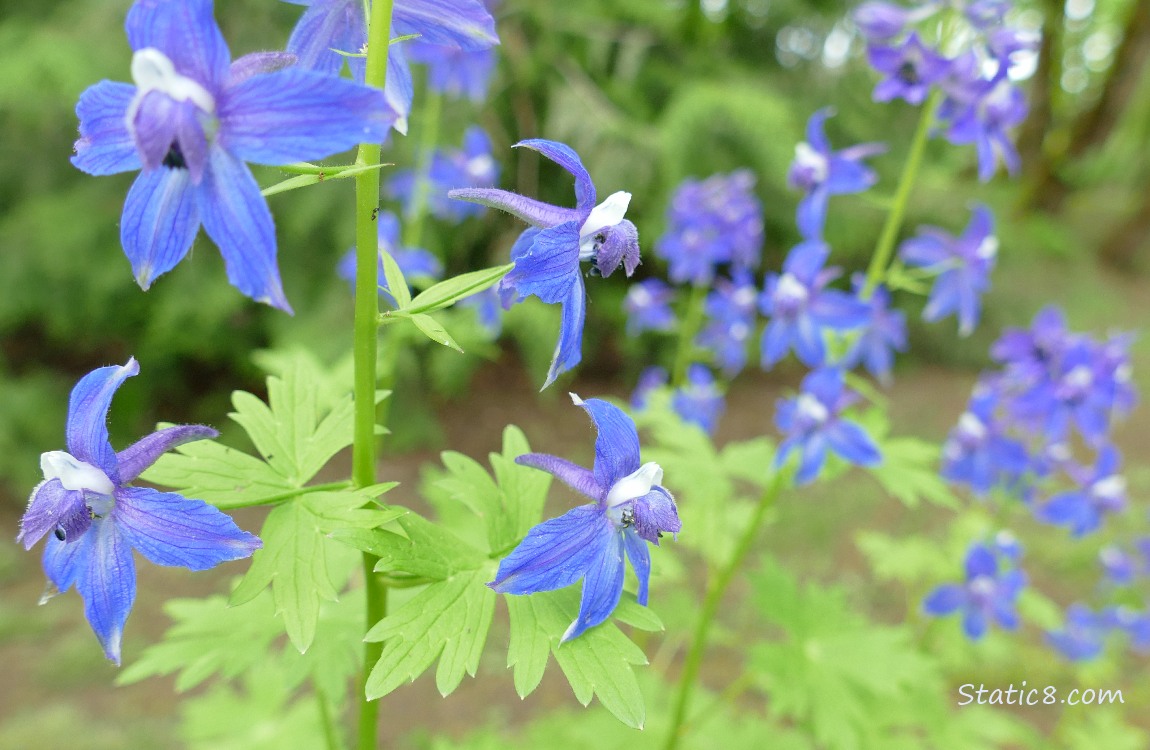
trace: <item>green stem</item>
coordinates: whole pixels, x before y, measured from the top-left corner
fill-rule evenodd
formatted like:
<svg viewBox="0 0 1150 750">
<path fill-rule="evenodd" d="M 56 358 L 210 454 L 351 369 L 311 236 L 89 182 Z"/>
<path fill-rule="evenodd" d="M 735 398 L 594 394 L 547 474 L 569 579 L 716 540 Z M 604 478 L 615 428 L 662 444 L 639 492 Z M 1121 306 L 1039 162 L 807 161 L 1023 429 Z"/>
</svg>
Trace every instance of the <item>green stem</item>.
<svg viewBox="0 0 1150 750">
<path fill-rule="evenodd" d="M 867 271 L 866 281 L 862 294 L 863 299 L 869 298 L 877 286 L 882 282 L 895 249 L 895 245 L 924 155 L 930 130 L 942 101 L 942 91 L 935 89 L 931 94 L 923 108 L 899 181 L 894 200 L 881 231 Z"/>
<path fill-rule="evenodd" d="M 685 382 L 688 368 L 695 350 L 694 339 L 698 334 L 702 324 L 705 310 L 705 304 L 708 287 L 702 284 L 695 284 L 692 288 L 686 311 L 680 330 L 672 371 L 671 386 L 675 388 L 681 387 Z"/>
<path fill-rule="evenodd" d="M 356 198 L 356 279 L 354 337 L 354 430 L 352 480 L 358 487 L 366 487 L 376 483 L 375 429 L 376 419 L 375 393 L 377 385 L 376 369 L 378 302 L 378 245 L 376 220 L 380 199 L 380 175 L 378 170 L 369 169 L 355 176 Z M 373 0 L 368 18 L 368 47 L 365 78 L 366 84 L 382 91 L 386 84 L 393 0 Z M 374 642 L 364 644 L 364 661 L 359 693 L 358 746 L 361 750 L 376 750 L 379 702 L 366 700 L 366 680 L 382 651 L 382 643 Z M 370 629 L 386 614 L 386 590 L 373 572 L 378 558 L 365 552 L 363 559 L 366 599 L 365 626 Z M 360 144 L 356 162 L 360 166 L 374 166 L 380 164 L 381 147 L 379 143 Z"/>
<path fill-rule="evenodd" d="M 272 505 L 305 495 L 318 492 L 337 491 L 349 488 L 353 484 L 347 480 L 315 485 L 309 485 L 282 493 L 263 497 L 253 500 L 224 506 L 229 510 L 239 508 Z"/>
<path fill-rule="evenodd" d="M 664 746 L 665 750 L 675 750 L 683 734 L 683 725 L 704 654 L 708 633 L 726 591 L 753 545 L 768 510 L 773 507 L 782 488 L 787 474 L 781 469 L 776 471 L 772 480 L 761 496 L 751 519 L 738 542 L 732 558 L 711 582 L 706 593 L 694 634 L 683 666 L 672 716 L 672 723 Z"/>
<path fill-rule="evenodd" d="M 427 98 L 420 123 L 421 133 L 417 167 L 415 173 L 412 200 L 405 218 L 403 230 L 403 243 L 405 247 L 419 247 L 422 237 L 422 230 L 426 217 L 431 186 L 429 177 L 435 148 L 437 142 L 442 106 L 442 94 L 426 86 L 425 94 Z"/>
<path fill-rule="evenodd" d="M 313 688 L 327 750 L 342 750 L 343 746 L 338 731 L 334 722 L 328 697 L 317 685 Z"/>
</svg>

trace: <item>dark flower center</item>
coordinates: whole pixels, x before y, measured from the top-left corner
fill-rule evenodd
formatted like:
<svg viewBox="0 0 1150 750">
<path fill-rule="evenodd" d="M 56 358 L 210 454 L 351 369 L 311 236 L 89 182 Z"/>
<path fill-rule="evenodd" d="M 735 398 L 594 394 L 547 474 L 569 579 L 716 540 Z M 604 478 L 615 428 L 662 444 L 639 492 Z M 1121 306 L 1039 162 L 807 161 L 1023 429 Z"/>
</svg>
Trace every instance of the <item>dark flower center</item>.
<svg viewBox="0 0 1150 750">
<path fill-rule="evenodd" d="M 177 141 L 173 141 L 167 153 L 162 161 L 163 166 L 176 169 L 187 169 L 187 164 L 183 154 Z"/>
</svg>

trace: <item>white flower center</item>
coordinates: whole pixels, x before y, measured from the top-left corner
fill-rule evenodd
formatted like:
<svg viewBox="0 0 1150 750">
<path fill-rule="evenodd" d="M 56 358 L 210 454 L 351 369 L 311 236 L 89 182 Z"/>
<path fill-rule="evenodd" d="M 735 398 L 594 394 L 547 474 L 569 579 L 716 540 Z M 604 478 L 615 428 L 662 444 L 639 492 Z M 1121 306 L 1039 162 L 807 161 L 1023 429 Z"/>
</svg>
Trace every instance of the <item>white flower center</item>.
<svg viewBox="0 0 1150 750">
<path fill-rule="evenodd" d="M 806 302 L 809 297 L 809 292 L 806 286 L 790 273 L 785 273 L 780 277 L 775 290 L 775 295 L 779 300 L 799 304 Z"/>
<path fill-rule="evenodd" d="M 1118 475 L 1111 475 L 1094 483 L 1092 489 L 1093 494 L 1099 499 L 1108 500 L 1120 500 L 1124 495 L 1126 491 L 1127 485 L 1125 477 Z"/>
<path fill-rule="evenodd" d="M 663 476 L 663 471 L 657 463 L 648 462 L 631 474 L 617 481 L 612 487 L 606 499 L 608 509 L 613 508 L 627 501 L 642 497 L 649 493 L 654 485 L 661 483 Z"/>
<path fill-rule="evenodd" d="M 85 490 L 102 495 L 112 495 L 115 488 L 114 484 L 102 470 L 85 462 L 80 461 L 64 451 L 52 451 L 41 454 L 41 467 L 45 480 L 58 479 L 64 488 L 71 491 Z"/>
<path fill-rule="evenodd" d="M 485 177 L 490 174 L 494 166 L 494 160 L 491 155 L 483 154 L 471 158 L 467 161 L 466 168 L 469 174 L 475 177 L 480 178 Z"/>
<path fill-rule="evenodd" d="M 960 417 L 958 423 L 958 428 L 960 432 L 974 440 L 981 440 L 985 438 L 987 433 L 985 425 L 975 415 L 970 412 L 964 412 Z"/>
<path fill-rule="evenodd" d="M 822 424 L 829 418 L 829 412 L 825 405 L 814 396 L 808 393 L 803 393 L 798 396 L 797 401 L 797 412 L 805 419 L 814 424 Z"/>
<path fill-rule="evenodd" d="M 976 251 L 978 257 L 985 260 L 989 260 L 995 258 L 999 249 L 999 241 L 996 236 L 991 235 L 983 239 Z"/>
<path fill-rule="evenodd" d="M 138 102 L 151 91 L 158 91 L 179 102 L 189 101 L 205 113 L 215 113 L 215 99 L 200 83 L 177 72 L 173 63 L 165 54 L 154 48 L 144 48 L 134 53 L 131 65 L 132 76 L 138 88 L 134 104 L 138 107 Z"/>
<path fill-rule="evenodd" d="M 1078 388 L 1087 388 L 1092 384 L 1093 378 L 1093 374 L 1090 368 L 1085 365 L 1078 365 L 1071 370 L 1064 378 L 1064 383 L 1068 386 Z"/>
<path fill-rule="evenodd" d="M 590 259 L 594 252 L 594 235 L 604 229 L 619 224 L 624 218 L 632 196 L 629 192 L 619 191 L 609 196 L 601 203 L 593 208 L 580 229 L 580 259 Z"/>
<path fill-rule="evenodd" d="M 799 142 L 795 148 L 795 161 L 802 168 L 809 171 L 815 184 L 820 184 L 826 180 L 829 172 L 828 162 L 825 156 L 811 147 L 807 142 Z"/>
</svg>

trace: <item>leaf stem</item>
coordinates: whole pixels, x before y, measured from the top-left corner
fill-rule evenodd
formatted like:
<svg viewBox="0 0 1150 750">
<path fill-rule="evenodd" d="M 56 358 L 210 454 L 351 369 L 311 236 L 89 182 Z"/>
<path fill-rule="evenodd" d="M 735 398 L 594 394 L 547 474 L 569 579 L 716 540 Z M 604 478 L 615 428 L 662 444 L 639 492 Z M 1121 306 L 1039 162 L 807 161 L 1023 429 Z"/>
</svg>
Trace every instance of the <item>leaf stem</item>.
<svg viewBox="0 0 1150 750">
<path fill-rule="evenodd" d="M 731 559 L 709 584 L 680 678 L 669 731 L 664 746 L 664 750 L 675 750 L 684 732 L 684 724 L 691 694 L 694 688 L 702 661 L 709 631 L 726 591 L 753 545 L 768 510 L 773 508 L 788 474 L 779 468 L 758 501 L 751 519 L 739 540 Z"/>
<path fill-rule="evenodd" d="M 687 309 L 679 333 L 679 338 L 676 349 L 671 379 L 671 387 L 676 388 L 681 387 L 685 382 L 687 373 L 695 348 L 694 339 L 698 334 L 702 324 L 708 285 L 697 283 L 692 286 L 691 295 L 688 300 Z"/>
<path fill-rule="evenodd" d="M 367 169 L 355 176 L 356 208 L 356 283 L 354 329 L 354 430 L 352 478 L 356 486 L 367 487 L 376 483 L 375 437 L 377 372 L 378 262 L 377 216 L 380 202 L 380 172 L 374 169 Z M 386 84 L 393 0 L 373 0 L 368 16 L 368 41 L 365 78 L 365 84 L 382 91 Z M 379 703 L 366 700 L 365 686 L 368 675 L 381 654 L 382 643 L 364 643 L 363 673 L 359 686 L 358 747 L 362 750 L 376 750 Z M 366 599 L 365 632 L 386 614 L 386 590 L 374 573 L 376 557 L 365 552 L 363 559 Z M 360 144 L 356 165 L 372 167 L 380 163 L 381 145 L 377 143 Z"/>
<path fill-rule="evenodd" d="M 867 300 L 878 285 L 882 282 L 895 249 L 895 245 L 923 158 L 930 130 L 942 101 L 942 92 L 936 88 L 931 93 L 922 110 L 900 178 L 890 210 L 887 215 L 869 264 L 865 284 L 861 296 Z"/>
</svg>

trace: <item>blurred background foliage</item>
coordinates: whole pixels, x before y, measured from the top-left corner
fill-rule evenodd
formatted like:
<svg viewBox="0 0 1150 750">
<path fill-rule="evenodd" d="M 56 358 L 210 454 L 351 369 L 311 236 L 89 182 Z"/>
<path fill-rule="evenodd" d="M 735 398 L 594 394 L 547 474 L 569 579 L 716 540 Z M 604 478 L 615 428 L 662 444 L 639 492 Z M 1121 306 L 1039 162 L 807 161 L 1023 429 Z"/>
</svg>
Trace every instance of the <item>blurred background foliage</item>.
<svg viewBox="0 0 1150 750">
<path fill-rule="evenodd" d="M 138 431 L 158 418 L 220 422 L 231 389 L 260 387 L 251 351 L 302 341 L 331 359 L 346 349 L 350 306 L 346 288 L 332 270 L 351 240 L 351 184 L 322 185 L 273 197 L 284 282 L 298 314 L 294 320 L 249 302 L 224 283 L 219 254 L 201 234 L 191 258 L 143 294 L 136 288 L 118 242 L 117 221 L 132 174 L 91 180 L 68 163 L 77 123 L 72 109 L 80 91 L 100 78 L 127 79 L 130 54 L 120 25 L 129 0 L 6 0 L 0 19 L 0 388 L 0 474 L 21 495 L 36 478 L 34 455 L 58 443 L 66 392 L 79 374 L 134 353 L 147 375 L 123 394 L 114 413 L 113 435 Z M 832 103 L 839 115 L 829 122 L 831 142 L 889 141 L 891 157 L 875 161 L 884 185 L 891 186 L 917 112 L 906 106 L 874 106 L 861 38 L 845 18 L 853 4 L 834 0 L 577 0 L 559 3 L 507 0 L 498 5 L 499 69 L 486 104 L 449 103 L 439 141 L 457 145 L 467 124 L 478 121 L 490 134 L 504 167 L 502 185 L 562 204 L 571 200 L 569 177 L 559 169 L 507 147 L 521 138 L 539 136 L 569 142 L 586 160 L 602 194 L 625 188 L 636 196 L 631 211 L 644 239 L 646 274 L 658 268 L 650 248 L 663 229 L 666 200 L 680 180 L 748 166 L 755 171 L 766 214 L 765 266 L 774 268 L 797 238 L 792 216 L 798 196 L 785 189 L 786 168 L 810 112 Z M 1144 145 L 1150 137 L 1150 78 L 1144 71 L 1150 46 L 1150 6 L 1128 0 L 1023 0 L 1016 9 L 1018 23 L 1044 34 L 1030 86 L 1033 114 L 1019 134 L 1028 169 L 1023 180 L 980 186 L 973 178 L 973 153 L 935 143 L 908 221 L 959 227 L 970 200 L 985 200 L 998 208 L 1005 248 L 997 289 L 1017 270 L 1056 262 L 1092 274 L 1099 263 L 1136 270 L 1150 229 L 1150 168 Z M 444 258 L 449 272 L 502 260 L 519 226 L 506 217 L 491 214 L 460 227 L 430 227 L 423 242 Z M 217 13 L 235 54 L 283 46 L 299 8 L 270 0 L 220 3 Z M 616 376 L 629 343 L 620 340 L 622 281 L 613 279 L 593 291 L 585 366 Z M 828 236 L 839 262 L 851 268 L 869 256 L 882 208 L 860 200 L 836 201 Z M 916 330 L 911 357 L 978 363 L 986 343 L 981 337 L 954 348 L 949 329 Z M 457 395 L 475 363 L 434 352 L 432 390 Z M 540 324 L 532 315 L 512 315 L 508 335 L 529 349 L 530 367 L 542 367 Z M 401 166 L 415 163 L 422 97 L 417 96 L 411 134 L 389 144 L 386 158 Z M 992 295 L 987 324 L 1018 298 L 1014 291 Z M 266 169 L 257 175 L 268 185 L 281 176 Z"/>
</svg>

